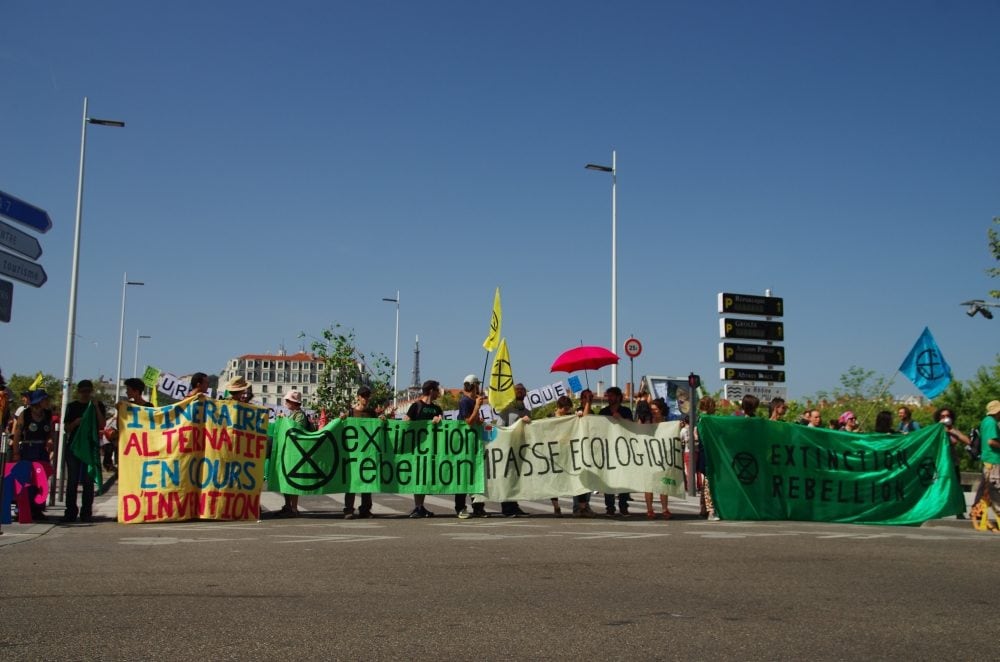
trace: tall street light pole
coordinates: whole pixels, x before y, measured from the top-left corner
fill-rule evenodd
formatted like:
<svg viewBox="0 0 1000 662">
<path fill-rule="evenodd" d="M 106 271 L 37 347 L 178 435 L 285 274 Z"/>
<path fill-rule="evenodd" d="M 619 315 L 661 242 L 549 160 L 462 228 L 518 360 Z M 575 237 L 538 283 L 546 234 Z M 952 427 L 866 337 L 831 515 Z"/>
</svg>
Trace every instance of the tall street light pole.
<svg viewBox="0 0 1000 662">
<path fill-rule="evenodd" d="M 590 163 L 585 166 L 586 169 L 612 173 L 612 214 L 611 255 L 611 350 L 616 353 L 619 351 L 617 343 L 617 215 L 616 192 L 616 150 L 612 149 L 612 166 L 607 166 Z M 611 386 L 617 386 L 617 364 L 611 364 Z"/>
<path fill-rule="evenodd" d="M 135 346 L 135 352 L 133 373 L 133 377 L 138 377 L 138 373 L 137 371 L 138 367 L 139 345 L 140 341 L 144 339 L 150 339 L 153 337 L 149 335 L 139 335 L 139 330 L 137 329 L 136 341 Z"/>
<path fill-rule="evenodd" d="M 393 408 L 396 408 L 398 401 L 398 359 L 399 337 L 399 315 L 400 293 L 398 289 L 395 298 L 383 298 L 382 300 L 386 302 L 390 302 L 395 304 L 396 314 L 395 339 L 395 345 L 393 371 Z"/>
<path fill-rule="evenodd" d="M 127 286 L 143 286 L 144 282 L 132 281 L 127 280 L 127 271 L 123 276 L 120 330 L 117 364 L 116 363 L 117 373 L 116 380 L 115 401 L 116 405 L 120 401 L 121 393 L 121 378 L 123 354 L 123 340 L 126 304 L 126 296 Z"/>
<path fill-rule="evenodd" d="M 56 473 L 55 479 L 58 490 L 52 490 L 53 500 L 61 487 L 63 462 L 62 461 L 62 450 L 65 446 L 66 434 L 64 422 L 70 397 L 71 384 L 73 380 L 73 363 L 75 344 L 75 334 L 81 228 L 87 128 L 88 124 L 117 127 L 124 127 L 126 123 L 116 120 L 106 120 L 88 117 L 88 100 L 85 96 L 83 103 L 80 155 L 77 197 L 76 202 L 75 224 L 68 318 L 60 421 L 59 442 L 55 449 Z"/>
</svg>

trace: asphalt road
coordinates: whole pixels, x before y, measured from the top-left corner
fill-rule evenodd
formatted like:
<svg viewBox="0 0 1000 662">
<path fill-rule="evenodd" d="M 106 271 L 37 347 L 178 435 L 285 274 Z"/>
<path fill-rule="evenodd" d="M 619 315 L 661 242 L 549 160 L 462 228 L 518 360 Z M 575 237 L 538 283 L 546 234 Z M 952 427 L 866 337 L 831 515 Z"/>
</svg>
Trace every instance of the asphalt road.
<svg viewBox="0 0 1000 662">
<path fill-rule="evenodd" d="M 788 523 L 709 522 L 682 514 L 670 521 L 536 517 L 459 520 L 455 518 L 347 520 L 312 503 L 311 516 L 246 523 L 200 522 L 122 526 L 112 521 L 67 526 L 3 527 L 20 541 L 0 547 L 4 569 L 0 600 L 0 659 L 147 659 L 171 657 L 225 659 L 765 659 L 981 659 L 992 645 L 991 617 L 1000 587 L 993 562 L 1000 561 L 1000 535 L 974 533 L 967 522 L 939 521 L 917 528 Z"/>
</svg>

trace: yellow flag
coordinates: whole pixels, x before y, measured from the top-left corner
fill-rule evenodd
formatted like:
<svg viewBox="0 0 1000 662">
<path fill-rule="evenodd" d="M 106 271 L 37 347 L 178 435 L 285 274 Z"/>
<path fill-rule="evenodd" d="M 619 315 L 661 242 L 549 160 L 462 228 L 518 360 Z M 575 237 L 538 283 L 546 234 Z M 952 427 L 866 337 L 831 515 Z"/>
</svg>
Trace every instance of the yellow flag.
<svg viewBox="0 0 1000 662">
<path fill-rule="evenodd" d="M 36 376 L 33 382 L 29 385 L 28 389 L 29 391 L 38 389 L 42 385 L 43 379 L 43 374 L 40 370 Z"/>
<path fill-rule="evenodd" d="M 154 385 L 151 389 L 150 402 L 153 407 L 158 407 L 157 389 Z"/>
<path fill-rule="evenodd" d="M 484 349 L 488 352 L 494 351 L 498 346 L 500 339 L 502 313 L 499 287 L 497 287 L 495 293 L 489 333 L 483 343 Z"/>
<path fill-rule="evenodd" d="M 506 340 L 502 339 L 499 344 L 490 377 L 489 402 L 493 408 L 499 411 L 512 402 L 515 397 L 514 382 Z"/>
</svg>

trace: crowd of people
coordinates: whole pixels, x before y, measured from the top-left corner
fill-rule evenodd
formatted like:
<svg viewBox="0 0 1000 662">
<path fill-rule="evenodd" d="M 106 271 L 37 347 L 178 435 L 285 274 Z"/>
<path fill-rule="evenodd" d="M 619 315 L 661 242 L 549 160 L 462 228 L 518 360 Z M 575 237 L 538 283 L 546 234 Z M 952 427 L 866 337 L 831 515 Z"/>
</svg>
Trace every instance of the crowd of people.
<svg viewBox="0 0 1000 662">
<path fill-rule="evenodd" d="M 40 388 L 22 393 L 22 404 L 2 424 L 11 441 L 9 455 L 11 461 L 27 460 L 51 465 L 57 439 L 58 413 L 52 411 L 48 393 Z M 612 386 L 605 391 L 606 405 L 594 411 L 594 394 L 589 388 L 580 392 L 578 404 L 565 394 L 558 399 L 552 417 L 599 415 L 617 420 L 656 424 L 670 419 L 669 403 L 644 391 L 638 394 L 634 412 L 624 404 L 622 390 Z M 95 405 L 95 430 L 89 431 L 101 439 L 104 469 L 116 470 L 117 432 L 116 413 L 93 398 L 94 386 L 88 379 L 76 384 L 75 399 L 65 407 L 66 449 L 74 442 L 88 405 Z M 983 478 L 978 493 L 986 495 L 1000 514 L 1000 440 L 997 435 L 997 423 L 1000 419 L 1000 401 L 990 401 L 977 431 L 982 446 Z M 66 469 L 66 509 L 63 522 L 92 521 L 94 488 L 80 460 L 71 452 L 62 453 Z M 698 430 L 689 428 L 687 416 L 681 416 L 681 438 L 686 447 L 696 447 L 701 516 L 713 521 L 720 519 L 714 507 Z M 473 373 L 464 378 L 457 417 L 470 425 L 485 425 L 482 410 L 488 400 L 477 377 Z M 423 382 L 420 397 L 407 408 L 403 420 L 441 422 L 445 412 L 437 402 L 443 392 L 437 380 Z M 932 419 L 945 427 L 957 478 L 959 474 L 959 450 L 971 446 L 970 437 L 959 429 L 954 411 L 946 406 L 935 410 Z M 898 423 L 894 423 L 892 413 L 884 410 L 875 415 L 874 432 L 905 435 L 920 429 L 909 407 L 902 406 L 897 409 Z M 498 412 L 500 425 L 531 424 L 532 412 L 525 404 L 527 390 L 522 383 L 514 386 L 514 400 Z M 384 418 L 395 414 L 371 403 L 372 390 L 365 386 L 358 389 L 352 408 L 340 414 L 342 418 Z M 485 496 L 457 494 L 453 498 L 457 518 L 487 517 Z M 284 396 L 289 419 L 309 431 L 317 426 L 303 409 L 302 394 L 293 389 Z M 372 494 L 347 494 L 344 500 L 345 518 L 372 518 Z M 630 516 L 631 493 L 604 494 L 604 513 L 610 517 Z M 248 403 L 253 399 L 252 387 L 244 378 L 238 376 L 225 385 L 226 397 Z M 861 434 L 862 430 L 855 412 L 848 410 L 828 422 L 827 428 Z M 658 495 L 660 513 L 654 509 L 655 494 L 645 493 L 646 518 L 672 518 L 667 494 Z M 572 516 L 588 518 L 598 516 L 591 506 L 591 491 L 572 496 Z M 134 378 L 124 381 L 127 401 L 140 406 L 152 406 L 144 397 L 145 383 Z M 733 416 L 756 417 L 761 404 L 757 396 L 745 395 Z M 784 400 L 776 397 L 768 403 L 767 419 L 784 422 L 789 408 Z M 410 519 L 435 516 L 425 505 L 425 494 L 414 494 Z M 286 494 L 278 517 L 295 517 L 299 515 L 297 494 Z M 824 427 L 820 409 L 807 409 L 797 422 L 807 427 Z M 206 394 L 210 385 L 207 374 L 196 373 L 191 380 L 191 394 Z M 516 501 L 501 502 L 501 514 L 506 517 L 529 517 Z M 700 414 L 715 415 L 717 408 L 715 400 L 707 395 L 697 402 Z M 9 392 L 0 374 L 0 413 L 7 417 Z M 31 500 L 32 518 L 45 520 L 44 505 Z M 551 500 L 554 515 L 562 515 L 557 494 Z M 82 490 L 81 501 L 77 506 L 77 496 Z"/>
</svg>

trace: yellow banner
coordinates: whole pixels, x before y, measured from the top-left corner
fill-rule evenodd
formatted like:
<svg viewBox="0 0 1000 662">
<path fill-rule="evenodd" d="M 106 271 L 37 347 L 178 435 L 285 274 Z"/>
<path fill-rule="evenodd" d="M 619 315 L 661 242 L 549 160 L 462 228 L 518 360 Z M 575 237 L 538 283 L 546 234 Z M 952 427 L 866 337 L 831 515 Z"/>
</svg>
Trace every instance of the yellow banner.
<svg viewBox="0 0 1000 662">
<path fill-rule="evenodd" d="M 230 520 L 257 520 L 260 515 L 260 499 L 267 448 L 268 409 L 231 400 L 213 400 L 198 395 L 164 407 L 142 407 L 123 402 L 118 405 L 119 437 L 118 521 L 122 523 L 143 523 L 197 519 Z"/>
</svg>

